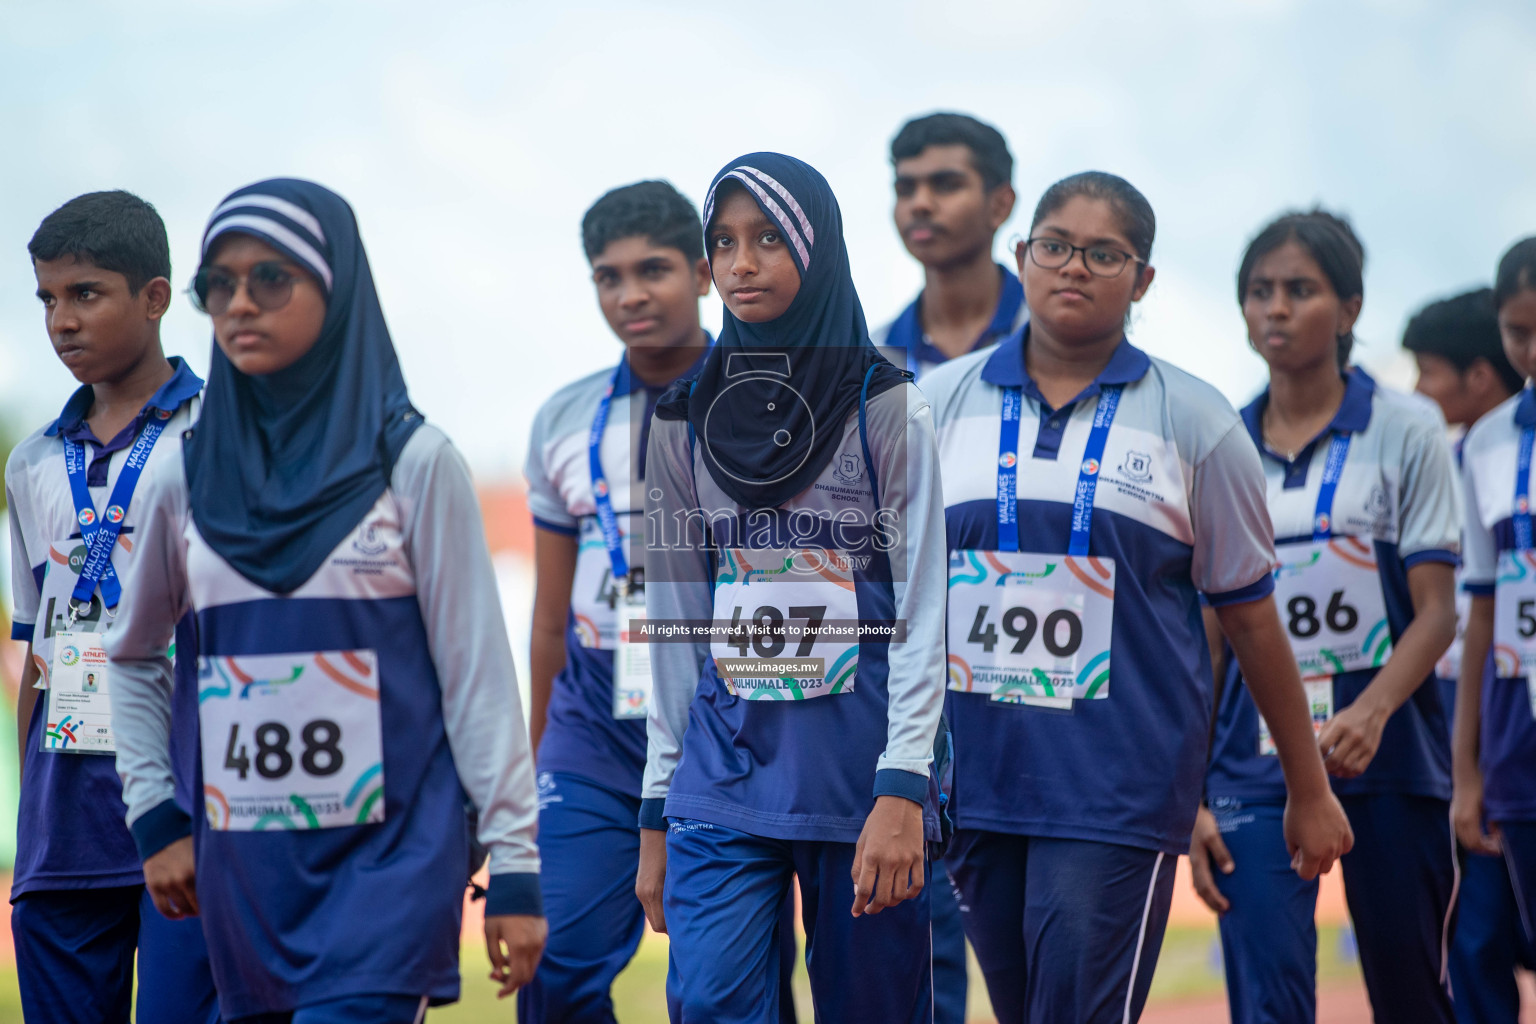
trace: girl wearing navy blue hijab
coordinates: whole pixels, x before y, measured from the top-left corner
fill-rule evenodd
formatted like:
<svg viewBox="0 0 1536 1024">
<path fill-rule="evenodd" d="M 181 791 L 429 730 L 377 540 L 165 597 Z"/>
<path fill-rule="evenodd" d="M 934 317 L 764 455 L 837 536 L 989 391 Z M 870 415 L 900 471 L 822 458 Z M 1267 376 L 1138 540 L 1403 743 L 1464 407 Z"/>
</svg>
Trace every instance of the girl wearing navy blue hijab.
<svg viewBox="0 0 1536 1024">
<path fill-rule="evenodd" d="M 543 944 L 532 767 L 510 653 L 474 492 L 466 467 L 446 438 L 411 407 L 352 211 L 342 198 L 313 183 L 278 178 L 233 192 L 211 216 L 193 294 L 213 320 L 215 343 L 202 417 L 186 439 L 184 464 L 142 479 L 150 525 L 135 537 L 149 566 L 124 584 L 139 605 L 110 646 L 128 818 L 154 898 L 178 916 L 201 915 L 224 1019 L 303 1024 L 418 1021 L 426 1006 L 458 998 L 458 934 L 470 846 L 464 795 L 478 811 L 478 838 L 491 856 L 485 939 L 503 997 L 531 978 Z M 171 703 L 200 720 L 203 810 L 190 822 L 172 799 L 167 722 Z M 198 685 L 172 685 L 163 659 L 175 619 L 188 609 L 197 616 Z"/>
<path fill-rule="evenodd" d="M 778 1014 L 777 908 L 794 875 L 800 878 L 813 995 L 818 1021 L 930 1022 L 932 1009 L 926 843 L 940 838 L 932 754 L 943 698 L 944 531 L 931 415 L 920 393 L 872 347 L 849 269 L 836 199 L 818 171 L 788 156 L 757 152 L 732 161 L 714 178 L 705 206 L 705 247 L 726 308 L 720 338 L 695 381 L 680 382 L 658 405 L 647 458 L 647 616 L 691 631 L 684 642 L 655 643 L 637 892 L 654 927 L 671 933 L 671 991 L 679 993 L 681 1021 L 772 1022 Z"/>
</svg>

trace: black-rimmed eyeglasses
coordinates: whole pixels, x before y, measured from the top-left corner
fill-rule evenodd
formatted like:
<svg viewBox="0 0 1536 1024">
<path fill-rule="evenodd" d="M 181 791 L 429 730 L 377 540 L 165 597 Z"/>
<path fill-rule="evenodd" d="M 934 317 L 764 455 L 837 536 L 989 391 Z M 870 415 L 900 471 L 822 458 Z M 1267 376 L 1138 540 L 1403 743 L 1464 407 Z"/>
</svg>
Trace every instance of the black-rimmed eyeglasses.
<svg viewBox="0 0 1536 1024">
<path fill-rule="evenodd" d="M 1027 248 L 1030 258 L 1039 266 L 1045 269 L 1060 269 L 1068 265 L 1076 254 L 1082 253 L 1084 266 L 1094 277 L 1113 278 L 1119 276 L 1130 262 L 1146 263 L 1137 257 L 1112 247 L 1095 245 L 1085 247 L 1073 245 L 1062 239 L 1042 236 L 1017 241 L 1015 248 L 1016 254 L 1021 250 Z"/>
</svg>

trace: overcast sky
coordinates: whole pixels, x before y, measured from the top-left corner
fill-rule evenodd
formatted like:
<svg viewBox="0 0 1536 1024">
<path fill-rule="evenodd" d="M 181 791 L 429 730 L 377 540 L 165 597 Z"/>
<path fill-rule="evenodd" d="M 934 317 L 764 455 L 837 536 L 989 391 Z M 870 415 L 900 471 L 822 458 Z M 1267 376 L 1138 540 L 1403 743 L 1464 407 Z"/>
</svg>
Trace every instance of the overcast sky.
<svg viewBox="0 0 1536 1024">
<path fill-rule="evenodd" d="M 1131 329 L 1137 343 L 1210 379 L 1240 404 L 1262 383 L 1262 364 L 1247 351 L 1232 279 L 1244 243 L 1267 218 L 1286 207 L 1322 202 L 1351 216 L 1369 252 L 1359 360 L 1406 384 L 1396 345 L 1407 316 L 1424 301 L 1487 281 L 1504 246 L 1536 230 L 1536 5 L 1326 0 L 1161 0 L 1157 3 L 962 2 L 592 3 L 194 2 L 3 2 L 0 28 L 0 414 L 13 430 L 30 430 L 56 413 L 74 382 L 50 354 L 24 245 L 41 217 L 78 192 L 123 186 L 156 203 L 170 227 L 177 289 L 190 279 L 203 220 L 227 191 L 268 175 L 308 176 L 341 191 L 355 206 L 414 401 L 453 436 L 483 477 L 516 476 L 536 406 L 563 382 L 614 363 L 619 353 L 596 308 L 577 231 L 584 208 L 609 186 L 665 176 L 697 201 L 717 167 L 745 151 L 777 148 L 821 168 L 841 199 L 856 282 L 872 325 L 899 312 L 922 280 L 890 224 L 888 140 L 905 117 L 941 108 L 970 111 L 1002 128 L 1015 152 L 1019 213 L 999 235 L 999 252 L 1050 181 L 1088 167 L 1124 174 L 1157 209 L 1156 281 Z M 211 332 L 181 296 L 165 324 L 167 348 L 205 369 Z M 718 299 L 709 298 L 705 323 L 718 324 Z"/>
</svg>

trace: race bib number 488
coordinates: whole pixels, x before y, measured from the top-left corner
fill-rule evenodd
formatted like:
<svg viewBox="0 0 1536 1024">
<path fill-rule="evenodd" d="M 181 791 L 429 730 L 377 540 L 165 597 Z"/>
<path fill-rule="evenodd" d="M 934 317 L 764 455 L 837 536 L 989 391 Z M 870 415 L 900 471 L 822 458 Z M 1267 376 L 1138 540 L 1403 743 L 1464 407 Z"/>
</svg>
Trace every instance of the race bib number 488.
<svg viewBox="0 0 1536 1024">
<path fill-rule="evenodd" d="M 383 774 L 377 658 L 372 649 L 272 655 L 202 658 L 199 662 L 199 700 L 205 804 L 210 828 L 218 830 L 317 829 L 374 823 L 384 821 Z"/>
</svg>

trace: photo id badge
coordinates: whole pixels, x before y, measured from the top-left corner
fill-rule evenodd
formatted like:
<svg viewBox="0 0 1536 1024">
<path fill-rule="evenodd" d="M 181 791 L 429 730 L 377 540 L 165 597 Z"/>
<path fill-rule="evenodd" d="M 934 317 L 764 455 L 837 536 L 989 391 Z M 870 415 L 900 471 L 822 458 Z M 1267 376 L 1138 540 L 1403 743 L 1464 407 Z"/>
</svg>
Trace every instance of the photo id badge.
<svg viewBox="0 0 1536 1024">
<path fill-rule="evenodd" d="M 78 754 L 115 754 L 115 742 L 112 727 L 108 665 L 101 634 L 61 631 L 53 634 L 53 656 L 48 689 L 43 691 L 45 702 L 45 726 L 41 739 L 41 748 L 44 752 Z"/>
<path fill-rule="evenodd" d="M 1472 596 L 1461 588 L 1459 578 L 1455 599 L 1455 605 L 1457 622 L 1455 636 L 1447 650 L 1436 663 L 1435 673 L 1440 679 L 1455 680 L 1459 677 L 1466 626 L 1470 615 Z"/>
<path fill-rule="evenodd" d="M 1315 737 L 1319 735 L 1323 726 L 1333 716 L 1333 677 L 1303 680 L 1303 685 L 1308 703 Z M 1259 753 L 1263 756 L 1277 755 L 1277 751 L 1268 726 L 1262 715 L 1259 715 Z"/>
<path fill-rule="evenodd" d="M 618 720 L 645 719 L 652 690 L 651 644 L 639 638 L 646 614 L 643 586 L 630 587 L 620 601 L 618 643 L 614 659 L 613 717 Z"/>
</svg>

